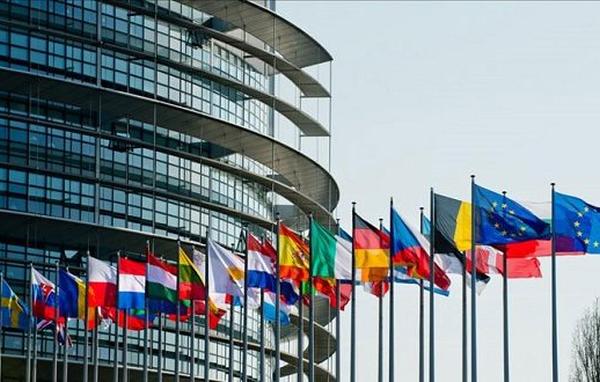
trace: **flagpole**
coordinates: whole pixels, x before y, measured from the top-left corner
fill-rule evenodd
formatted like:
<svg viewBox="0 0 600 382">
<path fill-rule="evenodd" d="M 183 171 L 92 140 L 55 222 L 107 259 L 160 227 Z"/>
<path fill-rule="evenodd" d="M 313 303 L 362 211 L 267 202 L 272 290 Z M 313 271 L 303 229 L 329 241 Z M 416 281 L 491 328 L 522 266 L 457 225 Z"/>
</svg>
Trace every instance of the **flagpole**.
<svg viewBox="0 0 600 382">
<path fill-rule="evenodd" d="M 212 214 L 209 214 L 209 224 L 207 228 L 207 243 L 204 266 L 205 266 L 205 301 L 205 311 L 204 350 L 204 368 L 203 372 L 204 376 L 204 381 L 209 381 L 210 371 L 210 323 L 209 296 L 210 284 L 209 280 L 210 276 L 209 261 L 208 240 L 210 240 L 210 230 Z"/>
<path fill-rule="evenodd" d="M 246 230 L 244 252 L 244 296 L 243 301 L 243 330 L 242 334 L 243 338 L 242 361 L 242 382 L 247 382 L 247 363 L 248 341 L 248 336 L 247 332 L 248 328 L 248 238 L 249 232 L 248 225 L 244 223 Z"/>
<path fill-rule="evenodd" d="M 380 294 L 378 297 L 378 358 L 378 382 L 383 382 L 383 294 L 382 296 L 384 286 L 382 284 Z M 382 231 L 383 229 L 383 219 L 379 217 L 379 230 Z M 381 239 L 380 241 L 380 247 L 381 245 Z"/>
<path fill-rule="evenodd" d="M 29 312 L 28 317 L 27 340 L 27 349 L 26 360 L 25 381 L 30 382 L 31 378 L 31 349 L 32 345 L 31 336 L 31 331 L 33 319 L 32 314 L 33 307 L 32 303 L 31 294 L 31 289 L 30 287 L 29 300 Z M 31 272 L 29 272 L 29 273 L 31 277 Z M 31 268 L 31 262 L 30 265 Z M 31 285 L 31 279 L 30 282 Z"/>
<path fill-rule="evenodd" d="M 275 306 L 275 364 L 274 378 L 276 382 L 280 380 L 280 356 L 281 358 L 280 349 L 280 325 L 280 297 L 281 293 L 280 272 L 280 247 L 281 247 L 279 239 L 280 221 L 279 213 L 276 213 L 277 239 L 277 249 L 276 268 L 275 287 L 276 291 Z"/>
<path fill-rule="evenodd" d="M 115 308 L 116 314 L 116 320 L 114 324 L 115 325 L 114 340 L 115 341 L 114 346 L 113 372 L 113 382 L 118 382 L 119 378 L 118 369 L 118 345 L 119 325 L 118 325 L 120 313 L 119 310 L 119 298 L 120 292 L 119 294 L 120 274 L 120 258 L 121 254 L 120 249 L 117 253 L 117 287 L 116 310 Z"/>
<path fill-rule="evenodd" d="M 96 323 L 96 327 L 93 334 L 93 350 L 92 348 L 93 354 L 93 376 L 92 378 L 93 382 L 98 382 L 98 378 L 99 378 L 98 374 L 99 370 L 98 366 L 98 354 L 99 336 L 98 329 L 99 331 L 98 323 Z M 97 309 L 96 311 L 95 315 L 96 313 L 97 315 Z"/>
<path fill-rule="evenodd" d="M 67 330 L 68 318 L 65 314 L 64 320 L 65 320 L 63 331 L 64 330 L 63 356 L 63 365 L 62 380 L 63 382 L 67 382 L 68 380 L 68 360 L 67 337 Z M 57 286 L 57 291 L 60 287 L 60 278 L 59 276 Z M 60 301 L 59 304 L 60 306 Z M 57 328 L 58 330 L 58 325 Z"/>
<path fill-rule="evenodd" d="M 176 328 L 175 347 L 176 351 L 175 364 L 175 382 L 180 382 L 180 324 L 181 316 L 180 307 L 179 292 L 180 288 L 179 277 L 179 258 L 180 242 L 178 239 L 177 244 L 178 251 L 177 260 L 177 275 L 176 294 L 177 298 L 176 303 Z"/>
<path fill-rule="evenodd" d="M 85 283 L 86 289 L 85 296 L 84 331 L 85 329 L 84 338 L 84 350 L 83 354 L 84 360 L 82 381 L 88 382 L 89 370 L 88 350 L 89 340 L 88 332 L 89 328 L 89 309 L 88 305 L 89 303 L 88 299 L 89 271 L 89 259 L 90 253 L 88 249 L 86 252 L 87 257 L 86 260 L 86 278 L 88 282 Z"/>
<path fill-rule="evenodd" d="M 351 290 L 351 333 L 350 337 L 351 341 L 350 358 L 350 382 L 356 382 L 356 367 L 355 363 L 356 359 L 356 348 L 355 344 L 356 334 L 356 299 L 355 295 L 356 271 L 356 266 L 354 238 L 355 230 L 355 218 L 356 202 L 352 202 L 352 233 L 353 237 L 352 244 L 352 267 Z"/>
<path fill-rule="evenodd" d="M 33 265 L 30 261 L 30 311 L 31 319 L 30 325 L 32 325 L 33 337 L 33 352 L 32 356 L 33 356 L 32 364 L 31 379 L 33 382 L 37 382 L 37 325 L 37 321 L 33 315 L 33 276 L 32 278 L 33 270 Z"/>
<path fill-rule="evenodd" d="M 195 382 L 195 342 L 196 338 L 195 331 L 195 300 L 192 299 L 190 302 L 191 306 L 191 312 L 189 320 L 190 328 L 190 382 Z"/>
<path fill-rule="evenodd" d="M 557 298 L 556 251 L 556 240 L 555 221 L 556 217 L 555 198 L 555 184 L 553 181 L 551 184 L 552 215 L 551 220 L 552 221 L 551 228 L 551 274 L 551 299 L 552 307 L 551 305 L 552 315 L 552 382 L 558 382 L 559 378 L 558 371 L 558 336 L 557 313 Z"/>
<path fill-rule="evenodd" d="M 389 292 L 389 338 L 388 351 L 389 355 L 388 362 L 388 376 L 389 382 L 394 382 L 395 344 L 394 338 L 395 336 L 395 328 L 394 293 L 394 272 L 393 255 L 390 247 L 389 260 L 390 289 Z M 392 214 L 393 206 L 393 197 L 390 197 L 390 231 L 392 236 L 394 231 L 392 226 L 393 224 Z"/>
<path fill-rule="evenodd" d="M 260 372 L 259 381 L 261 382 L 265 382 L 265 346 L 264 342 L 265 332 L 264 307 L 264 289 L 261 288 L 260 293 L 260 326 L 259 331 L 260 329 L 259 340 L 260 344 L 259 365 L 259 374 Z"/>
<path fill-rule="evenodd" d="M 123 309 L 123 315 L 124 319 L 123 321 L 124 325 L 123 330 L 123 346 L 122 355 L 123 373 L 122 382 L 127 382 L 128 378 L 128 362 L 127 358 L 128 354 L 128 313 L 127 309 Z"/>
<path fill-rule="evenodd" d="M 509 365 L 509 339 L 508 304 L 508 274 L 507 255 L 503 253 L 503 340 L 504 376 L 504 382 L 510 382 Z M 506 202 L 506 191 L 502 191 L 504 202 Z"/>
<path fill-rule="evenodd" d="M 315 380 L 314 370 L 315 358 L 314 329 L 315 320 L 314 315 L 314 307 L 313 284 L 314 279 L 313 276 L 313 256 L 309 255 L 309 345 L 309 382 L 314 382 Z M 312 242 L 312 227 L 313 217 L 312 212 L 309 215 L 309 249 Z M 303 326 L 303 318 L 300 321 L 300 326 Z"/>
<path fill-rule="evenodd" d="M 340 303 L 341 296 L 340 285 L 340 281 L 336 279 L 336 298 L 337 306 L 335 320 L 336 318 L 336 348 L 335 371 L 335 375 L 336 381 L 340 381 L 341 377 L 341 357 L 340 353 L 341 345 L 340 347 L 341 335 L 340 315 L 340 311 L 341 301 Z M 340 221 L 341 220 L 337 219 L 336 224 L 337 234 L 340 235 Z"/>
<path fill-rule="evenodd" d="M 234 333 L 235 315 L 235 308 L 233 295 L 230 302 L 230 312 L 229 329 L 228 358 L 229 358 L 228 365 L 228 382 L 234 382 L 233 368 L 234 370 L 233 363 L 234 359 L 233 344 L 234 339 L 233 337 Z"/>
<path fill-rule="evenodd" d="M 466 252 L 463 252 L 463 261 L 464 261 L 462 269 L 462 382 L 468 382 L 468 330 L 467 307 L 467 262 L 467 257 Z M 471 277 L 476 277 L 476 275 L 471 275 Z"/>
<path fill-rule="evenodd" d="M 58 289 L 59 279 L 59 264 L 57 261 L 55 264 L 55 303 L 54 326 L 55 331 L 54 336 L 53 359 L 52 374 L 53 382 L 58 382 L 58 330 L 59 308 L 59 293 Z"/>
<path fill-rule="evenodd" d="M 477 267 L 476 266 L 477 262 L 476 249 L 476 233 L 477 225 L 476 216 L 477 212 L 475 194 L 475 175 L 471 175 L 471 204 L 472 208 L 471 219 L 471 294 L 471 382 L 477 382 L 477 329 L 476 284 Z"/>
<path fill-rule="evenodd" d="M 425 340 L 424 335 L 425 331 L 424 324 L 424 282 L 422 278 L 419 281 L 419 382 L 425 382 L 425 371 L 424 373 L 425 365 L 425 343 L 424 345 Z M 420 207 L 420 230 L 423 235 L 424 211 L 424 207 Z M 432 241 L 434 237 L 432 231 L 428 240 Z"/>
<path fill-rule="evenodd" d="M 303 310 L 303 300 L 301 296 L 298 301 L 298 309 L 299 323 L 297 329 L 298 343 L 298 347 L 297 351 L 298 355 L 297 366 L 297 382 L 304 382 L 303 373 L 303 361 L 304 357 L 303 352 L 304 348 L 303 339 L 303 319 L 304 315 Z M 301 293 L 302 296 L 302 290 Z"/>
<path fill-rule="evenodd" d="M 429 332 L 429 382 L 435 382 L 435 296 L 434 292 L 435 278 L 435 265 L 434 261 L 435 247 L 433 238 L 433 235 L 430 235 L 430 257 L 429 261 L 430 275 L 429 296 L 430 294 L 429 302 L 430 309 Z M 435 196 L 433 186 L 430 189 L 430 212 L 431 232 L 435 232 L 436 227 L 435 210 Z"/>
<path fill-rule="evenodd" d="M 161 382 L 163 381 L 163 361 L 162 357 L 163 353 L 163 316 L 162 314 L 158 314 L 158 323 L 159 327 L 158 334 L 158 368 L 157 373 L 158 381 Z"/>
<path fill-rule="evenodd" d="M 340 317 L 341 301 L 340 280 L 336 280 L 336 300 L 337 304 L 336 315 L 335 320 L 336 318 L 336 350 L 335 371 L 335 375 L 336 381 L 341 381 L 341 356 L 340 352 L 341 332 Z"/>
<path fill-rule="evenodd" d="M 145 322 L 144 339 L 143 368 L 143 382 L 148 382 L 148 361 L 149 357 L 148 348 L 149 350 L 148 341 L 149 321 L 149 316 L 147 299 L 145 297 L 144 302 L 144 320 Z M 150 251 L 150 242 L 148 239 L 146 242 L 146 256 L 145 279 L 148 280 L 148 268 L 147 264 L 148 260 L 148 255 Z"/>
</svg>

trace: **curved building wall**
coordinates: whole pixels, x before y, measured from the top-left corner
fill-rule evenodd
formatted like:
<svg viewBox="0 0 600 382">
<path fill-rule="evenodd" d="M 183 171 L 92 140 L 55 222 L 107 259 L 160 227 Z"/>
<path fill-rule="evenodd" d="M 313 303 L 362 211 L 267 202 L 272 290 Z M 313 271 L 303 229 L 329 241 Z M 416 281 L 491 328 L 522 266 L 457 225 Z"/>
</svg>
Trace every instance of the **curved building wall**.
<svg viewBox="0 0 600 382">
<path fill-rule="evenodd" d="M 251 221 L 250 229 L 260 235 L 270 236 L 275 213 L 284 198 L 274 192 L 276 186 L 309 205 L 317 204 L 296 179 L 281 177 L 275 168 L 244 154 L 244 146 L 258 143 L 249 141 L 237 152 L 190 133 L 175 131 L 158 123 L 157 106 L 152 107 L 154 115 L 140 120 L 133 109 L 131 114 L 115 112 L 110 99 L 99 92 L 97 97 L 84 98 L 72 103 L 57 99 L 39 85 L 37 77 L 92 86 L 195 111 L 246 130 L 275 137 L 275 114 L 282 112 L 292 121 L 312 122 L 303 112 L 277 100 L 272 80 L 277 73 L 267 63 L 206 34 L 184 27 L 192 22 L 220 33 L 229 33 L 234 26 L 195 7 L 174 2 L 128 1 L 119 6 L 118 1 L 22 1 L 0 2 L 0 78 L 11 78 L 16 72 L 30 76 L 16 87 L 0 89 L 0 212 L 4 218 L 19 217 L 19 224 L 0 234 L 0 269 L 18 296 L 29 296 L 29 263 L 38 268 L 52 280 L 56 277 L 53 264 L 59 262 L 85 278 L 85 252 L 115 262 L 114 244 L 108 250 L 92 227 L 120 230 L 131 236 L 146 236 L 152 244 L 155 237 L 202 246 L 209 229 L 212 238 L 229 247 L 237 243 L 243 225 Z M 161 370 L 168 376 L 175 372 L 175 353 L 180 350 L 180 373 L 189 375 L 190 346 L 194 347 L 196 376 L 203 376 L 203 317 L 196 317 L 196 337 L 192 343 L 189 323 L 181 324 L 180 349 L 176 349 L 174 323 L 163 319 L 163 338 L 159 340 L 158 319 L 148 334 L 148 366 L 152 374 Z M 232 366 L 228 363 L 229 315 L 211 335 L 211 380 L 225 380 L 231 366 L 237 379 L 241 376 L 241 317 L 236 309 L 233 330 L 236 346 Z M 90 365 L 97 357 L 100 369 L 106 374 L 116 359 L 121 361 L 123 348 L 115 349 L 114 326 L 98 332 L 98 354 L 90 354 Z M 249 316 L 248 376 L 258 381 L 260 318 L 255 311 Z M 55 342 L 47 332 L 41 332 L 35 340 L 39 379 L 45 381 Z M 10 359 L 26 357 L 27 338 L 22 332 L 6 329 L 2 341 L 2 354 Z M 128 331 L 128 364 L 134 374 L 143 368 L 144 332 Z M 73 368 L 83 363 L 85 337 L 82 323 L 75 320 L 68 325 L 74 344 L 68 355 Z M 39 230 L 66 221 L 84 226 L 65 244 L 58 238 L 51 240 Z M 130 256 L 142 258 L 144 249 L 125 240 L 118 247 Z M 272 375 L 272 332 L 265 329 L 267 353 L 266 375 Z M 325 213 L 318 215 L 329 221 L 336 202 L 330 199 L 328 205 L 318 205 Z M 3 369 L 4 377 L 21 379 L 20 371 Z M 125 5 L 141 7 L 147 12 L 134 13 Z M 158 254 L 175 261 L 176 252 Z M 308 172 L 323 173 L 317 163 Z M 294 355 L 287 354 L 285 363 L 293 364 Z M 158 352 L 162 347 L 163 365 L 159 365 Z M 295 214 L 293 221 L 303 220 L 304 214 Z M 318 376 L 330 376 L 325 370 Z"/>
</svg>

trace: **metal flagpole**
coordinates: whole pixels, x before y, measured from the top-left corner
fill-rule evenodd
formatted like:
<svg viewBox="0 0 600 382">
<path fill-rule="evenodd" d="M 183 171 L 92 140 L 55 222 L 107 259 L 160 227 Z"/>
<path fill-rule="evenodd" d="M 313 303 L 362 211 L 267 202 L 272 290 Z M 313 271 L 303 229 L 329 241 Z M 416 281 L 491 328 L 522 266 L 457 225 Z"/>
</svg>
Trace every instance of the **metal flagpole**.
<svg viewBox="0 0 600 382">
<path fill-rule="evenodd" d="M 123 311 L 123 337 L 124 337 L 123 341 L 122 358 L 123 370 L 123 374 L 122 381 L 127 382 L 128 378 L 128 358 L 127 360 L 128 352 L 128 328 L 127 330 L 128 322 L 128 312 L 125 308 Z"/>
<path fill-rule="evenodd" d="M 434 292 L 435 278 L 435 265 L 434 261 L 435 247 L 433 237 L 431 234 L 430 241 L 430 253 L 429 266 L 430 270 L 429 289 L 429 305 L 430 309 L 429 332 L 429 382 L 435 382 L 435 296 Z M 433 187 L 430 190 L 430 212 L 431 232 L 435 232 L 436 225 L 435 212 L 435 197 Z"/>
<path fill-rule="evenodd" d="M 378 382 L 383 382 L 383 295 L 382 297 L 383 289 L 383 284 L 382 289 L 380 294 L 378 297 L 378 358 Z M 383 219 L 379 217 L 379 228 L 381 232 L 383 229 Z"/>
<path fill-rule="evenodd" d="M 209 224 L 207 230 L 207 242 L 204 266 L 205 266 L 205 302 L 205 310 L 204 345 L 204 381 L 209 381 L 210 371 L 210 326 L 209 322 L 210 320 L 209 297 L 210 276 L 209 261 L 208 241 L 210 238 L 210 228 L 212 221 L 212 214 L 209 213 Z"/>
<path fill-rule="evenodd" d="M 395 335 L 395 323 L 394 290 L 394 272 L 393 255 L 390 247 L 389 260 L 389 275 L 390 279 L 389 302 L 389 338 L 388 351 L 389 355 L 388 362 L 388 376 L 389 382 L 394 382 L 395 347 L 395 343 L 394 339 Z M 392 215 L 393 205 L 393 198 L 390 198 L 390 231 L 393 239 L 394 232 Z"/>
<path fill-rule="evenodd" d="M 476 242 L 476 237 L 477 222 L 476 218 L 477 212 L 475 193 L 475 175 L 471 175 L 471 204 L 472 208 L 471 215 L 471 382 L 477 382 L 477 329 L 476 286 L 477 258 L 475 250 Z"/>
<path fill-rule="evenodd" d="M 99 362 L 98 351 L 99 340 L 98 323 L 93 334 L 93 368 L 93 376 L 92 378 L 93 382 L 98 382 L 99 378 L 98 371 L 99 373 L 99 369 L 98 360 Z"/>
<path fill-rule="evenodd" d="M 35 317 L 32 317 L 31 323 L 32 327 L 33 335 L 33 354 L 31 378 L 32 382 L 37 382 L 37 323 Z M 33 316 L 33 281 L 32 283 L 33 266 L 30 262 L 30 270 L 31 268 L 30 277 L 30 303 L 31 315 Z"/>
<path fill-rule="evenodd" d="M 62 377 L 62 381 L 67 382 L 68 380 L 68 365 L 69 361 L 68 357 L 67 334 L 68 317 L 65 314 L 64 321 L 64 329 L 63 327 L 64 332 L 63 355 L 63 364 Z M 58 279 L 58 284 L 57 290 L 60 289 L 60 276 Z"/>
<path fill-rule="evenodd" d="M 180 287 L 179 278 L 179 258 L 180 242 L 178 239 L 177 244 L 178 249 L 177 264 L 177 273 L 176 296 L 177 300 L 176 305 L 176 324 L 175 347 L 175 382 L 179 382 L 180 380 L 180 325 L 181 315 L 180 308 L 179 291 Z"/>
<path fill-rule="evenodd" d="M 244 287 L 243 310 L 243 330 L 242 334 L 243 338 L 242 365 L 242 382 L 247 382 L 247 363 L 248 341 L 248 333 L 247 335 L 248 327 L 248 273 L 248 239 L 249 231 L 246 223 L 246 230 L 244 250 Z"/>
<path fill-rule="evenodd" d="M 55 304 L 54 327 L 54 340 L 53 353 L 52 374 L 52 378 L 53 382 L 58 382 L 58 330 L 59 308 L 59 292 L 58 288 L 59 272 L 59 264 L 57 261 L 55 264 Z"/>
<path fill-rule="evenodd" d="M 314 325 L 315 321 L 314 314 L 314 307 L 313 284 L 313 256 L 309 256 L 309 282 L 308 280 L 309 288 L 309 338 L 308 342 L 309 348 L 309 382 L 314 382 L 315 380 L 314 373 L 315 359 L 314 352 L 315 354 L 314 333 Z M 312 244 L 312 223 L 313 217 L 311 212 L 309 215 L 309 227 L 311 227 L 309 233 L 309 248 Z M 300 326 L 303 326 L 303 320 L 301 320 Z"/>
<path fill-rule="evenodd" d="M 558 371 L 558 348 L 557 305 L 557 292 L 556 257 L 556 240 L 555 221 L 556 217 L 555 198 L 555 185 L 554 181 L 551 185 L 552 214 L 551 221 L 552 221 L 551 228 L 552 229 L 551 234 L 552 241 L 551 248 L 551 290 L 552 304 L 551 308 L 552 312 L 552 382 L 558 382 L 559 378 Z"/>
<path fill-rule="evenodd" d="M 304 314 L 303 310 L 304 306 L 302 297 L 300 297 L 298 301 L 298 311 L 299 321 L 297 329 L 298 343 L 298 347 L 297 351 L 298 355 L 297 366 L 297 382 L 304 382 L 303 372 L 303 368 L 304 354 L 303 355 L 304 347 L 304 343 L 303 338 L 304 340 L 303 329 L 303 320 Z M 302 291 L 299 292 L 302 294 Z"/>
<path fill-rule="evenodd" d="M 341 342 L 340 308 L 341 304 L 340 299 L 341 301 L 340 281 L 336 279 L 336 300 L 337 304 L 336 315 L 335 320 L 336 318 L 336 349 L 335 372 L 335 376 L 337 381 L 341 381 L 341 357 L 340 350 L 341 346 L 340 342 Z"/>
<path fill-rule="evenodd" d="M 88 332 L 89 328 L 89 313 L 88 300 L 89 270 L 89 259 L 90 253 L 87 249 L 86 256 L 87 254 L 86 263 L 86 278 L 88 282 L 86 282 L 85 304 L 85 308 L 84 319 L 85 319 L 84 326 L 85 333 L 84 334 L 84 345 L 83 354 L 84 360 L 82 381 L 88 382 L 89 370 L 89 358 L 88 354 L 89 338 Z"/>
<path fill-rule="evenodd" d="M 335 377 L 338 382 L 341 378 L 341 356 L 340 352 L 341 346 L 341 335 L 340 314 L 340 310 L 341 302 L 340 304 L 341 296 L 340 285 L 340 281 L 336 279 L 336 291 L 335 289 L 337 306 L 335 319 L 336 321 L 336 345 L 335 373 Z M 340 221 L 341 220 L 337 219 L 336 224 L 336 228 L 338 236 L 340 233 Z"/>
<path fill-rule="evenodd" d="M 351 333 L 350 338 L 351 342 L 350 361 L 350 382 L 356 382 L 356 367 L 355 363 L 356 359 L 356 349 L 355 345 L 356 333 L 356 299 L 355 295 L 356 271 L 356 264 L 354 242 L 354 238 L 353 236 L 352 245 L 352 269 L 351 292 Z M 355 218 L 356 202 L 352 202 L 352 234 L 354 237 L 355 225 Z"/>
<path fill-rule="evenodd" d="M 31 336 L 31 332 L 33 324 L 32 311 L 33 306 L 32 301 L 31 290 L 31 286 L 28 291 L 30 292 L 28 297 L 29 305 L 28 323 L 27 334 L 27 349 L 26 360 L 25 381 L 30 382 L 31 378 L 31 349 L 32 345 Z M 29 280 L 30 285 L 32 280 Z M 31 268 L 31 262 L 30 265 Z M 31 276 L 31 272 L 30 273 Z"/>
<path fill-rule="evenodd" d="M 149 316 L 147 299 L 144 299 L 144 314 L 145 328 L 143 337 L 144 337 L 143 363 L 143 382 L 148 382 L 148 377 L 149 370 L 148 372 L 149 352 L 148 339 L 149 325 Z M 146 262 L 148 261 L 148 255 L 150 251 L 150 242 L 148 239 L 146 242 Z M 148 268 L 146 263 L 146 279 L 147 281 L 147 276 Z"/>
<path fill-rule="evenodd" d="M 159 328 L 158 333 L 158 368 L 157 373 L 158 381 L 161 382 L 163 381 L 163 329 L 163 318 L 162 314 L 158 314 L 158 324 Z"/>
<path fill-rule="evenodd" d="M 280 349 L 280 325 L 280 297 L 281 293 L 280 272 L 280 261 L 279 263 L 280 255 L 280 243 L 279 238 L 280 220 L 279 213 L 276 213 L 277 235 L 277 249 L 276 268 L 275 287 L 276 291 L 275 302 L 275 366 L 274 377 L 275 381 L 280 381 L 280 356 L 281 358 Z"/>
<path fill-rule="evenodd" d="M 425 343 L 424 335 L 425 331 L 424 316 L 424 282 L 422 278 L 419 281 L 419 382 L 424 382 L 425 378 L 425 374 L 424 370 L 425 366 L 425 348 L 424 341 Z M 424 213 L 424 207 L 420 207 L 420 231 L 423 235 Z M 430 235 L 429 240 L 433 240 L 433 231 Z"/>
<path fill-rule="evenodd" d="M 230 302 L 230 314 L 229 327 L 228 358 L 228 382 L 234 382 L 234 376 L 233 372 L 234 368 L 233 364 L 234 362 L 234 351 L 233 347 L 234 337 L 235 312 L 235 307 L 233 297 Z"/>
<path fill-rule="evenodd" d="M 466 252 L 463 252 L 462 280 L 462 382 L 468 382 L 468 329 L 467 306 L 467 260 Z M 471 277 L 476 277 L 476 275 L 472 275 Z"/>
<path fill-rule="evenodd" d="M 191 306 L 191 312 L 189 320 L 190 330 L 190 364 L 189 368 L 190 372 L 190 382 L 195 382 L 195 344 L 196 340 L 195 327 L 195 300 L 192 299 L 190 302 Z"/>
<path fill-rule="evenodd" d="M 504 350 L 503 348 L 504 366 L 504 382 L 510 382 L 509 363 L 509 338 L 508 305 L 508 274 L 507 257 L 505 253 L 503 256 L 503 342 Z M 502 191 L 504 202 L 506 202 L 506 191 Z"/>
<path fill-rule="evenodd" d="M 260 345 L 259 343 L 260 348 L 259 359 L 259 375 L 260 373 L 259 380 L 261 382 L 265 382 L 265 346 L 264 342 L 265 332 L 264 307 L 264 289 L 260 289 L 260 328 L 259 339 Z"/>
<path fill-rule="evenodd" d="M 115 328 L 114 335 L 114 347 L 113 370 L 113 382 L 118 382 L 119 378 L 118 369 L 118 346 L 119 324 L 118 326 L 120 312 L 119 311 L 119 300 L 120 270 L 120 258 L 121 254 L 120 249 L 117 253 L 117 285 L 116 310 L 115 308 L 116 314 L 116 320 L 114 324 Z"/>
</svg>

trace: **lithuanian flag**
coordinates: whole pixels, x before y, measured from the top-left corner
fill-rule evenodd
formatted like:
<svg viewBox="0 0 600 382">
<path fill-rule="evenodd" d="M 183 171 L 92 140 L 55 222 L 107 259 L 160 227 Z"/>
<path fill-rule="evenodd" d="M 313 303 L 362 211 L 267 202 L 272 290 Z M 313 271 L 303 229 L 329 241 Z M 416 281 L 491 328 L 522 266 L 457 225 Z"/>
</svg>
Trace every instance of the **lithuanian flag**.
<svg viewBox="0 0 600 382">
<path fill-rule="evenodd" d="M 279 270 L 279 275 L 281 279 L 285 279 L 299 281 L 308 281 L 309 277 L 309 266 L 308 262 L 309 256 L 309 247 L 299 235 L 280 222 L 278 232 L 278 248 Z"/>
<path fill-rule="evenodd" d="M 435 213 L 435 218 L 436 230 L 459 251 L 471 250 L 472 228 L 472 224 L 471 220 L 472 208 L 471 203 L 436 194 L 434 199 Z M 436 243 L 436 250 L 438 249 Z"/>
</svg>

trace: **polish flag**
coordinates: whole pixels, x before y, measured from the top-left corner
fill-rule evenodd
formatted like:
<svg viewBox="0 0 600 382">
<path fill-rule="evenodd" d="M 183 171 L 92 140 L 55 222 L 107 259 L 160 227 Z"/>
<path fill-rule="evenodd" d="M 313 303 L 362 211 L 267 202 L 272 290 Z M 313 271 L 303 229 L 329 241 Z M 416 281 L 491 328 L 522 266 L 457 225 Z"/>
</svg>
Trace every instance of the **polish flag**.
<svg viewBox="0 0 600 382">
<path fill-rule="evenodd" d="M 89 307 L 116 307 L 117 283 L 117 268 L 105 262 L 88 255 L 89 269 L 88 286 L 89 284 L 88 303 Z"/>
<path fill-rule="evenodd" d="M 477 269 L 481 272 L 487 274 L 504 274 L 503 264 L 504 256 L 503 252 L 491 246 L 477 246 L 476 250 L 477 258 Z M 507 278 L 542 278 L 539 259 L 533 257 L 531 258 L 507 258 Z M 471 258 L 469 250 L 467 253 L 467 269 L 471 269 Z"/>
</svg>

